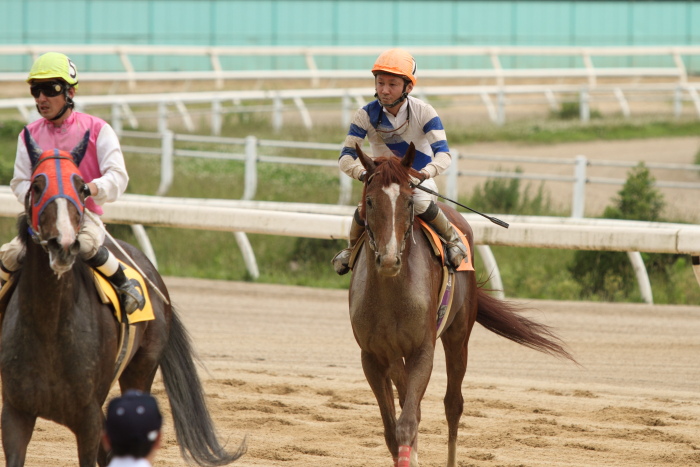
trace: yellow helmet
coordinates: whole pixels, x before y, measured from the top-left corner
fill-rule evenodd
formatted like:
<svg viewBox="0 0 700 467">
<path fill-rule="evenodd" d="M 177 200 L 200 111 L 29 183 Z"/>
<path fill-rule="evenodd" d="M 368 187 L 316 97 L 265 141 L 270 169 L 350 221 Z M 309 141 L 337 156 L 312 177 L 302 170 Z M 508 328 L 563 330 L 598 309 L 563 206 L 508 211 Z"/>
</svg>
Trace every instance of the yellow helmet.
<svg viewBox="0 0 700 467">
<path fill-rule="evenodd" d="M 394 48 L 386 51 L 379 55 L 371 71 L 375 76 L 381 72 L 401 76 L 411 81 L 415 87 L 417 81 L 415 77 L 416 69 L 416 63 L 411 54 L 404 50 L 399 48 Z"/>
<path fill-rule="evenodd" d="M 30 71 L 26 81 L 30 82 L 35 79 L 59 78 L 77 89 L 78 83 L 77 69 L 73 62 L 65 54 L 53 52 L 49 52 L 40 56 L 34 63 Z"/>
</svg>

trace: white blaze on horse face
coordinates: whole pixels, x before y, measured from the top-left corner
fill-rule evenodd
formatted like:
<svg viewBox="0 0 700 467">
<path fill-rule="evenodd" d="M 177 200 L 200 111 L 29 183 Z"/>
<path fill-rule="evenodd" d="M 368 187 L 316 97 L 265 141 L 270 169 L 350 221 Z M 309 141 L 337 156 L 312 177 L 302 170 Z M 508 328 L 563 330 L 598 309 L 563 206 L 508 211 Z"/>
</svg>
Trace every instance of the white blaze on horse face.
<svg viewBox="0 0 700 467">
<path fill-rule="evenodd" d="M 66 199 L 59 198 L 55 200 L 57 208 L 56 226 L 58 237 L 58 242 L 63 249 L 68 250 L 75 242 L 77 234 L 75 228 L 72 223 L 68 210 L 68 205 Z"/>
<path fill-rule="evenodd" d="M 396 222 L 395 220 L 397 200 L 400 194 L 400 188 L 398 184 L 394 183 L 381 189 L 389 198 L 391 209 L 391 213 L 390 217 L 391 221 L 391 228 L 392 236 L 386 247 L 385 255 L 396 257 L 398 256 L 398 242 L 396 236 Z"/>
</svg>

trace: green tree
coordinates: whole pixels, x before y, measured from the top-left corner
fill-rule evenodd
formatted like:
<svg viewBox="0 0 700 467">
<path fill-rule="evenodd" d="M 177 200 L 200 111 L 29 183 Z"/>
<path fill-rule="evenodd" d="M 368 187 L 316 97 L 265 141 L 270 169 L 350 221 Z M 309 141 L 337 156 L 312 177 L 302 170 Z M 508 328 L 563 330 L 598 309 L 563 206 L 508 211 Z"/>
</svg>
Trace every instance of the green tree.
<svg viewBox="0 0 700 467">
<path fill-rule="evenodd" d="M 623 300 L 629 297 L 635 290 L 635 281 L 634 272 L 625 253 L 621 252 L 577 251 L 569 268 L 570 273 L 582 285 L 581 290 L 582 298 L 593 299 L 597 298 L 610 301 Z M 665 204 L 662 193 L 654 186 L 655 180 L 643 162 L 628 173 L 628 177 L 623 187 L 613 199 L 613 205 L 606 207 L 603 218 L 651 221 L 661 221 L 661 214 Z M 673 255 L 655 255 L 648 254 L 642 255 L 648 268 L 664 271 L 678 258 Z"/>
</svg>

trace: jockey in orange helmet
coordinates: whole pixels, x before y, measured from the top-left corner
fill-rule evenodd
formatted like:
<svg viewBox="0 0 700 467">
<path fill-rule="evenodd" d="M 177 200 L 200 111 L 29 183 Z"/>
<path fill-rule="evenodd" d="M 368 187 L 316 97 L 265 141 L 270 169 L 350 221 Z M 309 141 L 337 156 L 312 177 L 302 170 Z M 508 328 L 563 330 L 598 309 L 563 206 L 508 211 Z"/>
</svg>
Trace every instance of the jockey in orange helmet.
<svg viewBox="0 0 700 467">
<path fill-rule="evenodd" d="M 452 162 L 443 125 L 434 108 L 429 104 L 409 95 L 416 84 L 416 63 L 411 54 L 399 47 L 381 53 L 372 68 L 375 79 L 376 100 L 359 109 L 355 114 L 339 157 L 339 166 L 344 173 L 353 178 L 363 181 L 365 170 L 358 158 L 355 148 L 356 143 L 362 146 L 365 138 L 369 140 L 373 157 L 395 154 L 403 155 L 412 141 L 416 147 L 416 157 L 412 167 L 421 173 L 421 184 L 435 192 L 439 191 L 433 178 L 448 168 Z M 438 197 L 414 188 L 413 196 L 415 213 L 434 228 L 439 235 L 446 241 L 448 261 L 454 268 L 458 267 L 467 255 L 467 249 L 452 225 L 436 203 Z M 337 254 L 332 261 L 337 274 L 346 274 L 349 270 L 348 263 L 352 249 L 364 230 L 364 222 L 356 209 L 350 231 L 348 247 Z"/>
<path fill-rule="evenodd" d="M 26 128 L 37 145 L 45 150 L 55 148 L 68 151 L 75 147 L 89 130 L 88 148 L 79 168 L 91 196 L 85 200 L 85 208 L 98 215 L 103 214 L 101 204 L 115 201 L 125 191 L 129 179 L 119 141 L 112 127 L 102 119 L 74 110 L 73 98 L 78 84 L 77 68 L 65 54 L 50 52 L 42 55 L 34 62 L 27 79 L 39 113 L 43 117 L 29 124 Z M 144 306 L 145 300 L 132 281 L 125 276 L 123 268 L 114 255 L 103 245 L 105 238 L 104 227 L 97 216 L 85 216 L 79 235 L 80 254 L 84 261 L 104 274 L 116 288 L 127 313 L 131 313 Z M 13 178 L 10 183 L 11 188 L 19 201 L 23 204 L 29 187 L 33 169 L 23 135 L 19 134 Z M 20 269 L 25 246 L 16 238 L 0 248 L 0 281 L 7 281 L 11 273 Z"/>
</svg>

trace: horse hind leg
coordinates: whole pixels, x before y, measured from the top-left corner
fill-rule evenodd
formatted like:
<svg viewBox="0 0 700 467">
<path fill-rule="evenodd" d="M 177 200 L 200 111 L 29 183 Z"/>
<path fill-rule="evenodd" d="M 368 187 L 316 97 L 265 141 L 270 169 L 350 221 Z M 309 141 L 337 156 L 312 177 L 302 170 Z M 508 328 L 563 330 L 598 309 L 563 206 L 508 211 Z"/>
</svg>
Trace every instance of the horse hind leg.
<svg viewBox="0 0 700 467">
<path fill-rule="evenodd" d="M 32 436 L 33 431 L 36 421 L 36 417 L 17 410 L 7 403 L 3 405 L 2 412 L 0 419 L 3 450 L 5 455 L 6 466 L 11 467 L 19 467 L 24 465 L 26 456 L 27 448 Z"/>
<path fill-rule="evenodd" d="M 448 454 L 447 467 L 457 467 L 456 453 L 459 422 L 462 416 L 464 403 L 461 388 L 466 371 L 468 352 L 468 333 L 464 333 L 463 328 L 456 329 L 460 327 L 455 325 L 455 329 L 448 328 L 441 338 L 445 355 L 447 378 L 447 387 L 444 402 L 445 413 L 448 426 Z"/>
<path fill-rule="evenodd" d="M 374 355 L 363 350 L 361 353 L 361 360 L 364 373 L 377 401 L 379 408 L 384 428 L 384 435 L 386 444 L 395 461 L 398 455 L 398 445 L 396 437 L 396 415 L 392 382 L 388 374 L 388 369 L 385 365 L 380 364 Z"/>
</svg>

